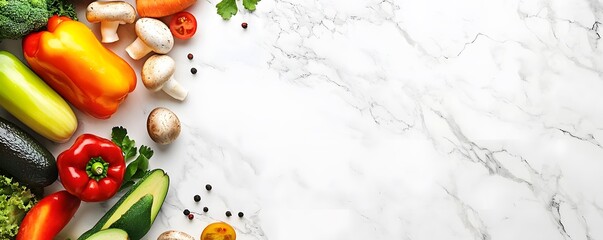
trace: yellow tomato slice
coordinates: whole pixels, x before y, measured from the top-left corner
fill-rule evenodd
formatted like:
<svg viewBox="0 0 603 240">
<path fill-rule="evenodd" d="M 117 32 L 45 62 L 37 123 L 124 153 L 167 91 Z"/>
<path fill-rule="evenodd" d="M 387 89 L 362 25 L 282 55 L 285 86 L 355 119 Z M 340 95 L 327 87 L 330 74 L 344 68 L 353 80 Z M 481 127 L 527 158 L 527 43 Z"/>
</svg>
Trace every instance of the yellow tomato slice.
<svg viewBox="0 0 603 240">
<path fill-rule="evenodd" d="M 201 235 L 201 240 L 236 240 L 236 234 L 234 229 L 228 224 L 224 222 L 216 222 L 207 226 L 203 231 Z"/>
</svg>

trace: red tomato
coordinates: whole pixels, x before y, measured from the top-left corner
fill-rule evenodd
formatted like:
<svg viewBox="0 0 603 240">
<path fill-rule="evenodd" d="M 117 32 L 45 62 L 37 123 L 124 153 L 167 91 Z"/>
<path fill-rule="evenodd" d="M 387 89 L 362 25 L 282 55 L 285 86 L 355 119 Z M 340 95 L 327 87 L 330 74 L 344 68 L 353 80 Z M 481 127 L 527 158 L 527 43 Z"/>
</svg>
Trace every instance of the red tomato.
<svg viewBox="0 0 603 240">
<path fill-rule="evenodd" d="M 191 13 L 187 12 L 180 12 L 173 15 L 169 25 L 171 32 L 176 38 L 183 39 L 189 39 L 196 33 L 197 27 L 197 22 L 195 17 Z"/>
</svg>

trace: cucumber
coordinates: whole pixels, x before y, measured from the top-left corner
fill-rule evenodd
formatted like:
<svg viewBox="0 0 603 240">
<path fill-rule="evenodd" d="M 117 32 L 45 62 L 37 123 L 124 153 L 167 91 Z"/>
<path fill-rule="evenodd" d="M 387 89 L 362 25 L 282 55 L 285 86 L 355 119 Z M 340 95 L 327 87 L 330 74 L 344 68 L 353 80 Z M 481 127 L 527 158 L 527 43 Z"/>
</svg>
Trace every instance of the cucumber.
<svg viewBox="0 0 603 240">
<path fill-rule="evenodd" d="M 47 186 L 56 181 L 58 174 L 55 158 L 49 151 L 30 135 L 21 129 L 16 125 L 0 117 L 0 170 L 15 178 L 16 180 L 33 188 L 38 188 Z"/>
<path fill-rule="evenodd" d="M 119 228 L 126 231 L 132 240 L 136 240 L 141 238 L 147 233 L 158 214 L 167 194 L 169 186 L 169 177 L 162 169 L 156 169 L 149 172 L 140 180 L 125 194 L 120 199 L 93 227 L 77 239 L 82 240 L 87 239 L 94 234 L 102 230 L 112 228 Z"/>
<path fill-rule="evenodd" d="M 128 233 L 123 230 L 115 228 L 111 228 L 109 229 L 103 230 L 96 233 L 92 235 L 88 238 L 85 240 L 109 240 L 107 239 L 114 240 L 128 240 Z"/>
</svg>

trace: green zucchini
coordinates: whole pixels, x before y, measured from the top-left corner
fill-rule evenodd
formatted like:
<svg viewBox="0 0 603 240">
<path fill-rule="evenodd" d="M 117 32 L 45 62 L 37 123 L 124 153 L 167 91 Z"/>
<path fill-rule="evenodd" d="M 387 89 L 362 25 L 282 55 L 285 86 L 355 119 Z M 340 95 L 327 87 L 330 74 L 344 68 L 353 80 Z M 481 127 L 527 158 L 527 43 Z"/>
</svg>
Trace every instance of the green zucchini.
<svg viewBox="0 0 603 240">
<path fill-rule="evenodd" d="M 0 107 L 4 108 L 15 117 L 37 133 L 55 142 L 65 142 L 71 138 L 77 127 L 77 120 L 74 113 L 65 100 L 16 57 L 11 53 L 4 51 L 0 51 Z"/>
<path fill-rule="evenodd" d="M 55 158 L 49 151 L 30 135 L 21 129 L 16 125 L 0 117 L 0 171 L 8 174 L 15 178 L 16 180 L 33 188 L 38 188 L 47 186 L 56 181 L 58 174 Z"/>
</svg>

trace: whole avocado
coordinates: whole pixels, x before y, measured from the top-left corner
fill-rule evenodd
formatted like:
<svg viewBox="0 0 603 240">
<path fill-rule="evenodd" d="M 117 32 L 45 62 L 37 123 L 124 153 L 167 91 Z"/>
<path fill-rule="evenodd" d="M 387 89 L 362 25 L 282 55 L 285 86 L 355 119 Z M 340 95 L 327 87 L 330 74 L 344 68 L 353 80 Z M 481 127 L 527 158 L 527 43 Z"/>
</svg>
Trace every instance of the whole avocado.
<svg viewBox="0 0 603 240">
<path fill-rule="evenodd" d="M 77 20 L 77 15 L 74 6 L 67 0 L 0 0 L 0 39 L 19 39 L 31 32 L 39 30 L 46 26 L 49 17 L 56 14 L 62 16 L 67 16 L 73 19 Z"/>
<path fill-rule="evenodd" d="M 8 173 L 18 181 L 34 188 L 44 187 L 53 183 L 58 177 L 56 162 L 53 155 L 43 146 L 30 135 L 22 130 L 16 125 L 0 117 L 0 171 Z"/>
</svg>

